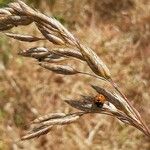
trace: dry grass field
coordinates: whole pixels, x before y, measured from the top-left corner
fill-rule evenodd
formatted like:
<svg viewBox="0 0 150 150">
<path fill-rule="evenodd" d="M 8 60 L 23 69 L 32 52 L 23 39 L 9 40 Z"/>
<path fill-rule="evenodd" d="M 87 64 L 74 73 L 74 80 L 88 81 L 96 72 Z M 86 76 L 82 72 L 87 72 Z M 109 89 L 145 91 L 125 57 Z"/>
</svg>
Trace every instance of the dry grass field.
<svg viewBox="0 0 150 150">
<path fill-rule="evenodd" d="M 89 77 L 80 75 L 70 76 L 59 75 L 44 69 L 37 65 L 36 61 L 30 58 L 25 58 L 17 55 L 17 51 L 37 46 L 46 46 L 51 48 L 55 45 L 43 41 L 30 43 L 20 42 L 5 36 L 3 32 L 0 32 L 0 150 L 50 150 L 128 150 L 150 150 L 150 139 L 141 132 L 135 128 L 124 124 L 113 117 L 97 114 L 88 115 L 84 116 L 75 123 L 69 125 L 59 126 L 47 134 L 40 137 L 25 141 L 20 142 L 16 142 L 26 131 L 31 121 L 38 116 L 53 112 L 62 112 L 67 113 L 77 111 L 66 104 L 63 100 L 78 98 L 82 94 L 91 94 L 95 92 L 90 86 L 91 82 L 93 84 L 106 86 L 101 80 L 97 80 Z M 111 72 L 113 78 L 123 92 L 128 98 L 134 107 L 138 110 L 150 129 L 150 39 L 150 1 L 146 0 L 75 0 L 25 0 L 29 5 L 34 7 L 44 13 L 53 16 L 57 19 L 82 42 L 90 47 L 104 60 Z M 30 25 L 12 28 L 10 32 L 38 35 L 39 33 L 33 24 Z M 73 61 L 73 65 L 80 70 L 91 71 L 83 63 L 77 64 Z M 0 0 L 0 6 L 3 7 L 8 2 Z M 89 136 L 93 130 L 96 131 L 92 138 Z"/>
</svg>

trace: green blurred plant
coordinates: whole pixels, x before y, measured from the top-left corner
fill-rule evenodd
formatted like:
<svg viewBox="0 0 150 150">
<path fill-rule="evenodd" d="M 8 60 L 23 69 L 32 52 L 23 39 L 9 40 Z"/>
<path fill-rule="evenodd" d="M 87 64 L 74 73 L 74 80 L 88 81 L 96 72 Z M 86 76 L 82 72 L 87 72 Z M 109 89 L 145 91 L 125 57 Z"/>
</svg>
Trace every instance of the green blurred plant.
<svg viewBox="0 0 150 150">
<path fill-rule="evenodd" d="M 41 3 L 41 0 L 26 0 L 28 4 L 33 4 L 35 6 L 33 7 L 39 8 Z M 54 5 L 56 0 L 45 0 L 48 5 Z"/>
<path fill-rule="evenodd" d="M 14 117 L 14 121 L 16 126 L 18 127 L 23 125 L 24 123 L 22 116 L 19 114 L 15 114 Z"/>
<path fill-rule="evenodd" d="M 12 0 L 0 0 L 0 7 L 6 6 L 8 3 L 12 2 Z"/>
<path fill-rule="evenodd" d="M 0 44 L 3 51 L 2 52 L 0 56 L 0 63 L 1 61 L 3 65 L 6 66 L 8 63 L 11 56 L 11 53 L 10 46 L 7 40 L 5 40 L 7 39 L 2 37 L 0 40 Z"/>
</svg>

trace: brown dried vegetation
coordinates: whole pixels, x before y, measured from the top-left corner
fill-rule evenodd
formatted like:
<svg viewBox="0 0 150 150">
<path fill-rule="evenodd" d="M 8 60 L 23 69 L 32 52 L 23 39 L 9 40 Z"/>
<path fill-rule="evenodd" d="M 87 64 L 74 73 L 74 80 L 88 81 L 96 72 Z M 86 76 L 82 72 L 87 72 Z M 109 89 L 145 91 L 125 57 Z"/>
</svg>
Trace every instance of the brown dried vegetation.
<svg viewBox="0 0 150 150">
<path fill-rule="evenodd" d="M 35 67 L 31 67 L 33 61 L 28 61 L 21 64 L 22 59 L 18 58 L 14 61 L 18 66 L 16 67 L 9 63 L 9 67 L 5 67 L 3 62 L 0 67 L 2 74 L 2 84 L 7 87 L 1 88 L 8 91 L 3 91 L 2 98 L 7 100 L 10 96 L 9 102 L 5 101 L 1 101 L 1 113 L 6 118 L 10 113 L 13 118 L 14 122 L 3 119 L 7 129 L 8 130 L 6 134 L 11 132 L 8 142 L 4 133 L 2 136 L 13 148 L 23 146 L 15 139 L 11 141 L 11 136 L 17 138 L 17 130 L 27 129 L 26 124 L 41 113 L 52 111 L 58 112 L 38 117 L 30 124 L 30 130 L 21 136 L 21 140 L 25 140 L 40 136 L 51 131 L 51 133 L 42 137 L 39 141 L 40 150 L 49 148 L 56 149 L 55 145 L 59 145 L 60 149 L 66 149 L 64 142 L 68 142 L 69 148 L 79 149 L 83 149 L 87 148 L 94 149 L 101 147 L 105 149 L 110 149 L 115 146 L 105 142 L 115 137 L 119 140 L 115 149 L 124 149 L 128 147 L 135 148 L 134 146 L 123 144 L 122 140 L 135 137 L 135 143 L 139 135 L 144 142 L 144 149 L 149 147 L 148 141 L 150 136 L 150 131 L 144 120 L 148 120 L 148 114 L 144 116 L 140 109 L 144 108 L 145 114 L 149 113 L 143 98 L 148 100 L 147 92 L 143 89 L 149 85 L 147 72 L 142 73 L 138 76 L 139 71 L 144 71 L 143 68 L 148 68 L 149 61 L 145 53 L 148 54 L 149 45 L 147 41 L 149 37 L 149 26 L 147 16 L 143 18 L 138 14 L 138 10 L 134 12 L 138 3 L 135 1 L 120 2 L 113 6 L 115 1 L 102 2 L 97 6 L 97 1 L 93 1 L 92 5 L 93 11 L 99 11 L 104 24 L 101 24 L 101 28 L 104 29 L 101 33 L 100 40 L 94 33 L 98 32 L 96 20 L 97 16 L 91 15 L 90 28 L 91 36 L 86 38 L 89 44 L 92 43 L 92 48 L 96 49 L 100 46 L 102 51 L 98 53 L 105 57 L 105 60 L 112 63 L 111 68 L 111 74 L 107 66 L 93 50 L 83 44 L 72 34 L 57 20 L 31 8 L 23 2 L 18 0 L 16 2 L 8 4 L 8 7 L 0 9 L 0 31 L 9 30 L 17 26 L 26 26 L 32 24 L 32 30 L 26 29 L 27 31 L 34 32 L 33 35 L 28 35 L 13 33 L 5 33 L 8 37 L 16 39 L 20 41 L 27 42 L 27 47 L 33 47 L 18 52 L 19 55 L 36 59 L 40 66 L 58 74 L 69 75 L 76 75 L 67 78 L 51 74 L 47 75 L 45 70 Z M 134 134 L 129 135 L 131 128 L 127 126 L 121 127 L 111 118 L 113 117 L 128 125 L 132 126 L 143 132 L 145 136 L 135 131 L 135 136 Z M 130 102 L 120 90 L 116 84 L 121 77 L 120 86 L 129 88 L 127 97 L 131 99 L 139 99 L 139 101 Z M 120 27 L 120 22 L 114 23 L 115 18 L 119 18 L 124 19 L 124 14 L 128 21 L 124 25 Z M 61 134 L 53 127 L 57 126 L 71 124 L 70 127 L 64 127 Z M 97 102 L 95 96 L 98 94 L 102 95 L 106 100 Z M 105 114 L 112 117 L 109 119 L 102 116 L 96 118 L 91 114 Z M 67 94 L 76 99 L 66 100 L 60 103 L 60 99 L 66 99 Z M 79 111 L 73 112 L 63 103 L 66 103 Z M 130 49 L 124 59 L 120 61 L 119 57 L 124 55 L 127 49 Z M 113 7 L 108 14 L 102 10 L 111 6 Z M 110 21 L 113 25 L 107 24 L 108 17 L 104 17 L 103 14 L 112 18 Z M 131 17 L 138 16 L 144 21 L 134 20 Z M 142 89 L 138 88 L 137 80 L 140 81 L 139 84 L 144 84 Z M 2 57 L 2 61 L 9 57 L 7 53 Z M 142 58 L 143 64 L 139 65 L 138 57 Z M 92 81 L 93 94 L 88 81 Z M 15 48 L 24 49 L 19 43 Z M 81 96 L 76 96 L 83 92 L 88 93 Z M 53 142 L 49 142 L 50 135 L 53 139 Z M 133 26 L 128 28 L 128 22 Z M 38 42 L 39 47 L 32 42 Z M 130 33 L 123 33 L 126 29 Z M 138 2 L 144 5 L 144 1 Z M 109 48 L 111 52 L 104 50 Z M 142 93 L 142 99 L 138 95 Z M 133 14 L 130 18 L 128 13 Z M 116 51 L 121 49 L 120 54 Z M 143 28 L 143 21 L 146 23 Z M 85 33 L 83 37 L 89 35 Z M 90 42 L 92 38 L 95 42 Z M 142 53 L 141 48 L 145 48 Z M 15 67 L 15 71 L 10 70 Z M 78 120 L 78 124 L 73 124 Z M 80 136 L 80 142 L 77 140 Z M 22 145 L 28 147 L 25 143 Z M 83 31 L 86 29 L 83 26 Z M 132 58 L 135 63 L 132 63 Z M 35 88 L 28 88 L 31 87 L 35 86 Z M 95 127 L 91 124 L 96 124 Z M 73 143 L 76 143 L 75 148 Z M 146 33 L 144 36 L 142 32 Z M 99 142 L 97 138 L 101 139 Z M 138 110 L 141 112 L 139 115 Z M 14 130 L 15 125 L 17 128 Z M 20 27 L 23 29 L 26 27 Z"/>
</svg>

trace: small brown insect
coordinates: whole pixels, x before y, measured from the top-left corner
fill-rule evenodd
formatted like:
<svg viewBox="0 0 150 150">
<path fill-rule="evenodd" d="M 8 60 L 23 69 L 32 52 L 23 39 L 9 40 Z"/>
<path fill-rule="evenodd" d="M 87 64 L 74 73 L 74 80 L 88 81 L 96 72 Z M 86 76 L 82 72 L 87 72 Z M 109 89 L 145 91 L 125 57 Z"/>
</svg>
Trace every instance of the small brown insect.
<svg viewBox="0 0 150 150">
<path fill-rule="evenodd" d="M 106 100 L 105 96 L 101 94 L 100 94 L 96 96 L 95 95 L 94 102 L 96 105 L 96 106 L 101 108 L 105 102 Z"/>
</svg>

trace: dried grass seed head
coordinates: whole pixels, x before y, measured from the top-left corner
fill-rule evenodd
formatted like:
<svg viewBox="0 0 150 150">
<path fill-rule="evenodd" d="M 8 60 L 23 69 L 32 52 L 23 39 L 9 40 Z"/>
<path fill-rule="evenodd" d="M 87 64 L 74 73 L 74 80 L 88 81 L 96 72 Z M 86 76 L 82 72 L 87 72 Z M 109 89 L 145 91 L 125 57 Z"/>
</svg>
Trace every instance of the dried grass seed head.
<svg viewBox="0 0 150 150">
<path fill-rule="evenodd" d="M 79 72 L 71 67 L 70 66 L 62 65 L 49 64 L 45 63 L 39 63 L 39 65 L 43 67 L 44 68 L 45 68 L 56 73 L 66 75 L 72 75 L 80 73 Z"/>
</svg>

